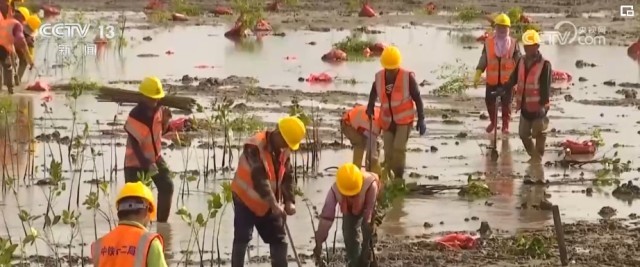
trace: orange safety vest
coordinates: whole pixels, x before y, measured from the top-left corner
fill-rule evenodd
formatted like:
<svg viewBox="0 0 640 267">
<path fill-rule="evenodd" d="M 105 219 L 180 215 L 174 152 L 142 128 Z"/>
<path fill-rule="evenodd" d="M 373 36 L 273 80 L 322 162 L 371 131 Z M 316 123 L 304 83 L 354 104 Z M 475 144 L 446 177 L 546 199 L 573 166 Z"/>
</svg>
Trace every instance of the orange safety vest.
<svg viewBox="0 0 640 267">
<path fill-rule="evenodd" d="M 0 20 L 0 46 L 4 47 L 5 50 L 10 54 L 15 53 L 14 39 L 13 30 L 15 26 L 19 22 L 12 17 L 10 15 L 9 18 L 3 19 Z"/>
<path fill-rule="evenodd" d="M 515 96 L 518 106 L 530 112 L 537 112 L 549 104 L 541 105 L 540 102 L 540 87 L 539 80 L 544 64 L 547 60 L 543 58 L 529 68 L 528 73 L 525 73 L 525 59 L 520 60 L 518 68 L 518 80 L 515 92 Z M 523 106 L 522 103 L 523 94 L 524 94 L 525 102 Z"/>
<path fill-rule="evenodd" d="M 356 195 L 352 197 L 347 197 L 342 195 L 338 189 L 335 183 L 331 188 L 340 207 L 342 214 L 349 215 L 354 215 L 358 216 L 363 214 L 366 198 L 367 192 L 374 182 L 378 187 L 378 192 L 375 194 L 379 195 L 381 191 L 382 187 L 381 181 L 375 173 L 363 171 L 364 179 L 361 191 Z"/>
<path fill-rule="evenodd" d="M 141 159 L 138 158 L 132 146 L 137 142 L 141 149 L 144 155 L 143 155 L 149 162 L 154 163 L 159 159 L 161 155 L 163 126 L 162 120 L 163 118 L 163 114 L 162 109 L 158 109 L 154 115 L 151 129 L 144 123 L 139 121 L 131 116 L 128 117 L 124 128 L 130 135 L 127 140 L 124 167 L 143 167 L 141 163 Z"/>
<path fill-rule="evenodd" d="M 373 123 L 370 123 L 368 116 L 366 112 L 367 107 L 363 105 L 358 105 L 353 108 L 347 111 L 343 115 L 342 120 L 348 125 L 352 127 L 361 133 L 365 131 L 371 131 L 374 135 L 378 136 L 381 132 L 380 119 L 380 108 L 376 107 L 374 109 Z M 372 125 L 372 129 L 368 129 L 371 127 Z"/>
<path fill-rule="evenodd" d="M 119 225 L 109 233 L 94 242 L 91 246 L 91 250 L 93 265 L 97 267 L 114 267 L 118 266 L 141 267 L 146 267 L 149 248 L 153 240 L 158 239 L 164 247 L 163 238 L 158 233 L 153 233 L 139 227 L 127 225 Z"/>
<path fill-rule="evenodd" d="M 390 99 L 387 96 L 385 88 L 386 84 L 385 77 L 385 71 L 381 70 L 376 74 L 375 79 L 377 93 L 381 103 L 380 123 L 382 128 L 386 130 L 390 127 L 392 121 L 399 125 L 413 124 L 415 116 L 415 106 L 410 94 L 409 80 L 412 73 L 403 69 L 399 69 Z"/>
<path fill-rule="evenodd" d="M 269 203 L 265 200 L 254 190 L 254 186 L 251 174 L 252 170 L 244 153 L 240 157 L 235 176 L 231 184 L 231 189 L 250 210 L 256 215 L 260 217 L 266 215 L 270 208 Z M 276 174 L 271 151 L 270 152 L 266 131 L 262 131 L 247 140 L 245 144 L 255 145 L 259 150 L 261 159 L 266 170 L 271 187 L 277 198 L 280 196 L 282 188 L 280 188 L 286 168 L 286 163 L 290 155 L 290 151 L 286 149 L 280 153 L 280 164 L 277 175 Z"/>
<path fill-rule="evenodd" d="M 499 58 L 496 54 L 495 47 L 495 40 L 493 36 L 489 36 L 485 42 L 486 53 L 487 57 L 486 78 L 486 84 L 491 85 L 506 84 L 509 79 L 511 74 L 515 68 L 516 63 L 513 57 L 514 52 L 516 48 L 517 42 L 513 39 L 511 39 L 510 45 L 505 56 Z"/>
</svg>

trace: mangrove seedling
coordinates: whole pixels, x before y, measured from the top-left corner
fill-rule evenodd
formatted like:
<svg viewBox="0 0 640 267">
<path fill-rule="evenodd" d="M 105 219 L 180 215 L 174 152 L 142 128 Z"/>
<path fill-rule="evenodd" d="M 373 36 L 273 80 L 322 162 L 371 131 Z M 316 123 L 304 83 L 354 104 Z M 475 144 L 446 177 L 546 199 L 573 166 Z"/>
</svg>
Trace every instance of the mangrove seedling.
<svg viewBox="0 0 640 267">
<path fill-rule="evenodd" d="M 246 33 L 249 29 L 249 31 L 253 31 L 253 29 L 260 20 L 264 18 L 263 7 L 264 0 L 233 0 L 232 5 L 233 10 L 237 11 L 239 15 L 237 19 L 236 24 L 233 30 L 235 36 L 229 36 L 236 38 L 242 38 L 246 37 Z"/>
<path fill-rule="evenodd" d="M 227 170 L 227 166 L 231 167 L 233 159 L 233 152 L 231 146 L 232 131 L 231 128 L 231 115 L 232 111 L 231 107 L 234 105 L 234 100 L 225 98 L 218 104 L 214 103 L 214 108 L 215 114 L 214 121 L 222 127 L 223 137 L 223 146 L 222 165 L 223 171 Z"/>
<path fill-rule="evenodd" d="M 337 43 L 333 44 L 334 47 L 346 53 L 349 61 L 355 61 L 370 60 L 373 58 L 369 58 L 364 55 L 365 50 L 371 47 L 375 44 L 375 39 L 371 38 L 365 38 L 364 33 L 355 31 L 348 36 L 344 39 Z"/>
<path fill-rule="evenodd" d="M 437 79 L 444 80 L 444 83 L 439 86 L 430 93 L 439 96 L 450 96 L 463 94 L 469 87 L 469 81 L 471 80 L 470 73 L 470 67 L 464 63 L 461 59 L 456 59 L 455 64 L 445 63 L 439 67 L 440 68 L 431 72 L 436 73 Z"/>
<path fill-rule="evenodd" d="M 455 9 L 458 11 L 458 12 L 456 16 L 456 20 L 461 22 L 462 24 L 466 24 L 471 22 L 477 19 L 481 16 L 481 11 L 477 8 L 474 6 L 464 6 Z"/>
<path fill-rule="evenodd" d="M 487 198 L 493 195 L 493 194 L 484 180 L 480 179 L 473 179 L 471 175 L 469 175 L 467 181 L 467 185 L 461 188 L 457 195 L 468 199 L 469 200 L 474 200 L 483 198 Z"/>
</svg>

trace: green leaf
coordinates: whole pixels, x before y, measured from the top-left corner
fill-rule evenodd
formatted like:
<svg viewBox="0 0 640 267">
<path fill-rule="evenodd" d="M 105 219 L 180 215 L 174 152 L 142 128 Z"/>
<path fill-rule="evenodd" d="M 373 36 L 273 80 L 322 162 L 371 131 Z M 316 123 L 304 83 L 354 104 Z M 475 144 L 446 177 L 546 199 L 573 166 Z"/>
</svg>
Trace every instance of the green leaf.
<svg viewBox="0 0 640 267">
<path fill-rule="evenodd" d="M 222 202 L 222 198 L 221 194 L 215 194 L 212 199 L 213 209 L 217 210 L 218 209 L 219 209 L 223 206 Z"/>
<path fill-rule="evenodd" d="M 201 213 L 199 213 L 196 218 L 196 221 L 195 221 L 200 227 L 204 227 L 206 224 L 206 222 L 203 214 Z"/>
<path fill-rule="evenodd" d="M 193 182 L 197 180 L 197 177 L 192 175 L 190 176 L 189 176 L 185 179 L 189 182 Z"/>
</svg>

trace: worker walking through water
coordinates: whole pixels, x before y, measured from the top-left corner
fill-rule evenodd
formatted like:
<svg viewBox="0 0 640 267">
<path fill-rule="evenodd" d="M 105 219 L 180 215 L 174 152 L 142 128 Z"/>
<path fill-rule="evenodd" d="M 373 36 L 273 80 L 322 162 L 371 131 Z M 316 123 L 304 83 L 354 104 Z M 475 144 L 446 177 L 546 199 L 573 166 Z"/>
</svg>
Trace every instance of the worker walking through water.
<svg viewBox="0 0 640 267">
<path fill-rule="evenodd" d="M 161 81 L 156 77 L 147 77 L 141 83 L 139 87 L 139 92 L 145 96 L 143 101 L 134 107 L 130 112 L 125 124 L 124 128 L 128 135 L 124 164 L 124 172 L 126 182 L 135 182 L 140 181 L 140 176 L 145 175 L 151 178 L 158 189 L 158 222 L 164 223 L 167 222 L 171 208 L 171 203 L 174 190 L 174 185 L 171 179 L 168 167 L 161 154 L 162 144 L 162 136 L 167 131 L 168 123 L 172 116 L 169 109 L 162 106 L 159 102 L 165 95 Z"/>
<path fill-rule="evenodd" d="M 285 215 L 295 215 L 295 198 L 294 194 L 295 182 L 293 175 L 293 170 L 289 157 L 292 151 L 298 150 L 300 145 L 306 134 L 306 127 L 299 118 L 292 116 L 280 119 L 275 130 L 268 130 L 259 132 L 246 141 L 231 185 L 234 207 L 234 236 L 231 260 L 232 267 L 243 267 L 247 248 L 252 238 L 254 226 L 264 242 L 270 246 L 271 266 L 276 267 L 288 267 L 285 222 Z"/>
<path fill-rule="evenodd" d="M 40 19 L 39 19 L 37 14 L 31 14 L 29 10 L 25 7 L 20 7 L 15 10 L 15 17 L 23 26 L 23 33 L 25 38 L 26 46 L 26 53 L 18 53 L 17 72 L 15 76 L 15 85 L 19 85 L 21 82 L 28 65 L 34 61 L 33 51 L 34 49 L 34 38 L 41 23 Z"/>
<path fill-rule="evenodd" d="M 14 16 L 13 1 L 2 1 L 0 4 L 0 11 L 2 18 L 0 21 L 0 61 L 2 65 L 2 84 L 6 86 L 9 93 L 13 94 L 15 78 L 16 57 L 28 58 L 27 61 L 31 68 L 33 67 L 33 62 L 28 55 L 28 50 L 26 41 L 24 35 L 24 27 Z M 0 90 L 3 88 L 0 85 Z"/>
<path fill-rule="evenodd" d="M 482 74 L 486 69 L 486 82 L 485 101 L 490 120 L 490 124 L 486 128 L 487 133 L 494 131 L 497 126 L 497 110 L 496 108 L 497 96 L 500 96 L 502 119 L 502 134 L 508 134 L 511 115 L 512 88 L 505 85 L 513 71 L 516 63 L 521 56 L 517 41 L 510 36 L 510 31 L 511 23 L 510 19 L 506 14 L 502 13 L 497 16 L 494 21 L 495 29 L 493 33 L 486 39 L 482 53 L 477 66 L 474 78 L 474 86 L 477 87 Z M 497 90 L 501 90 L 499 95 Z"/>
<path fill-rule="evenodd" d="M 131 266 L 129 267 L 164 267 L 168 266 L 165 260 L 163 249 L 163 239 L 159 234 L 149 232 L 147 228 L 151 220 L 154 220 L 157 212 L 155 202 L 151 190 L 141 182 L 125 183 L 117 198 L 116 202 L 117 214 L 119 222 L 117 227 L 104 236 L 95 241 L 91 246 L 91 250 L 93 266 L 100 267 Z"/>
<path fill-rule="evenodd" d="M 320 222 L 315 237 L 315 242 L 314 255 L 319 256 L 322 250 L 322 245 L 326 240 L 330 229 L 335 218 L 335 209 L 338 204 L 343 216 L 342 232 L 346 250 L 347 258 L 349 267 L 366 267 L 370 266 L 371 252 L 370 242 L 372 238 L 373 230 L 373 219 L 376 200 L 382 188 L 378 175 L 374 173 L 365 171 L 352 163 L 348 163 L 341 166 L 338 170 L 335 182 L 328 192 L 322 212 L 320 215 Z M 362 234 L 362 243 L 358 239 L 358 230 L 360 227 Z"/>
<path fill-rule="evenodd" d="M 521 112 L 519 127 L 519 135 L 526 150 L 531 158 L 528 162 L 535 163 L 540 163 L 545 152 L 546 134 L 549 122 L 547 115 L 550 107 L 550 92 L 552 77 L 552 70 L 551 63 L 542 56 L 539 50 L 541 39 L 539 33 L 534 30 L 528 30 L 523 34 L 522 39 L 526 56 L 522 59 L 520 59 L 506 86 L 511 86 L 516 85 L 515 95 L 516 105 L 516 110 Z"/>
<path fill-rule="evenodd" d="M 366 106 L 358 104 L 352 108 L 346 111 L 343 115 L 341 121 L 341 128 L 342 132 L 350 141 L 354 149 L 353 156 L 353 162 L 357 167 L 362 167 L 362 161 L 366 150 L 368 156 L 367 159 L 373 161 L 370 163 L 366 163 L 374 173 L 381 174 L 381 169 L 378 157 L 378 137 L 381 133 L 380 122 L 379 118 L 380 112 L 379 108 L 375 107 L 373 118 L 371 121 L 366 112 Z"/>
<path fill-rule="evenodd" d="M 370 94 L 367 109 L 367 113 L 371 119 L 374 117 L 374 109 L 376 100 L 380 98 L 380 124 L 383 131 L 384 161 L 385 169 L 393 171 L 396 178 L 403 178 L 406 162 L 406 148 L 410 131 L 414 121 L 417 109 L 418 118 L 416 128 L 422 136 L 426 133 L 426 126 L 424 120 L 424 111 L 423 104 L 415 77 L 414 73 L 400 67 L 401 65 L 402 57 L 397 47 L 389 46 L 382 51 L 380 62 L 384 69 L 377 72 L 375 78 Z"/>
</svg>

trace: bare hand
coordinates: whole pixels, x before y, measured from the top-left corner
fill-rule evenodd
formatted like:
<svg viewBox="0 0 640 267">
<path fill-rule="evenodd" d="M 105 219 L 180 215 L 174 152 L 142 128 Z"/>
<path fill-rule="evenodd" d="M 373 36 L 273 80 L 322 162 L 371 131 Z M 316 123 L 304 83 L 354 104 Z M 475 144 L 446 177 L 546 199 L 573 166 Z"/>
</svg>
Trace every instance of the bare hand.
<svg viewBox="0 0 640 267">
<path fill-rule="evenodd" d="M 296 209 L 294 204 L 292 203 L 287 203 L 284 208 L 285 213 L 290 216 L 294 215 L 296 213 Z"/>
<path fill-rule="evenodd" d="M 276 204 L 276 205 L 271 207 L 271 212 L 272 210 L 273 215 L 278 216 L 284 216 L 285 213 L 284 212 L 283 206 L 280 204 Z"/>
</svg>

